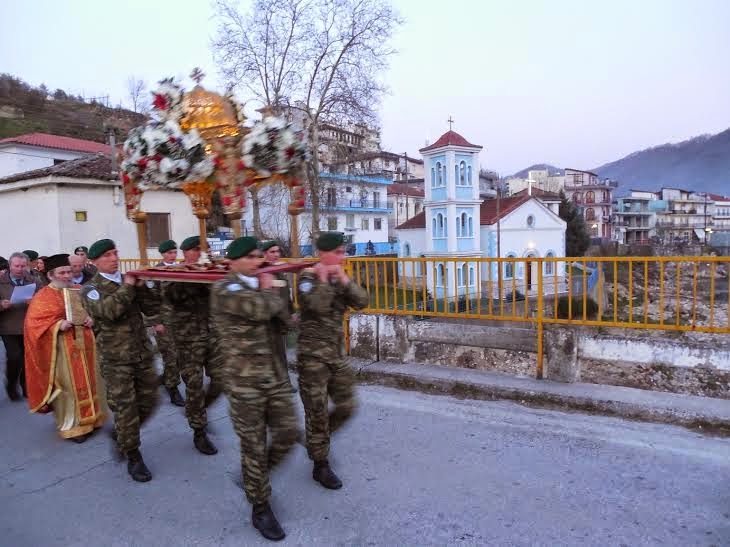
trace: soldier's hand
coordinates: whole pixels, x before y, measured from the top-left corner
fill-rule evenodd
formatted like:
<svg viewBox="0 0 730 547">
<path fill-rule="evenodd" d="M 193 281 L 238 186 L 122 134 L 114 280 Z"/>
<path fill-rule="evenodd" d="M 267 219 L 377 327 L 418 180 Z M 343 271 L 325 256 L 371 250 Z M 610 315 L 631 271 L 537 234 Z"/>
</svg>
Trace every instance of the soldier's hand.
<svg viewBox="0 0 730 547">
<path fill-rule="evenodd" d="M 165 329 L 164 325 L 160 324 L 156 325 L 154 325 L 153 328 L 155 333 L 158 334 L 164 335 L 165 333 Z"/>
<path fill-rule="evenodd" d="M 91 328 L 93 325 L 93 319 L 90 317 L 88 317 L 84 320 L 83 325 L 83 326 L 87 328 Z"/>
<path fill-rule="evenodd" d="M 332 277 L 339 281 L 341 284 L 345 285 L 349 283 L 349 278 L 346 274 L 342 265 L 336 265 L 332 267 Z"/>
<path fill-rule="evenodd" d="M 5 310 L 9 309 L 11 307 L 11 303 L 10 300 L 4 299 L 0 301 L 0 309 Z"/>
<path fill-rule="evenodd" d="M 259 284 L 261 289 L 271 289 L 273 285 L 273 276 L 270 274 L 263 273 L 258 276 L 259 280 Z"/>
<path fill-rule="evenodd" d="M 328 283 L 330 275 L 330 267 L 324 265 L 319 261 L 314 267 L 315 272 L 318 278 L 321 283 Z"/>
<path fill-rule="evenodd" d="M 73 323 L 67 320 L 62 320 L 60 324 L 59 329 L 64 332 L 72 328 L 73 327 Z"/>
<path fill-rule="evenodd" d="M 131 285 L 135 286 L 133 285 L 137 284 L 137 278 L 129 273 L 125 273 L 123 279 L 124 284 Z"/>
</svg>

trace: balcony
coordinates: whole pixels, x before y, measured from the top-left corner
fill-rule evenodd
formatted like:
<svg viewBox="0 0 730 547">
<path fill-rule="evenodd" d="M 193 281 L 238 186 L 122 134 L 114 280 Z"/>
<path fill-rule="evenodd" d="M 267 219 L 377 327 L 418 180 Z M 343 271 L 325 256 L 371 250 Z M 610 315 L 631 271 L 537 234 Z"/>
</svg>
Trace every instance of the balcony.
<svg viewBox="0 0 730 547">
<path fill-rule="evenodd" d="M 669 221 L 661 220 L 656 223 L 656 228 L 683 229 L 694 228 L 698 228 L 712 227 L 712 222 L 696 221 L 692 222 L 688 221 L 682 222 L 675 222 Z"/>
<path fill-rule="evenodd" d="M 356 210 L 364 212 L 382 212 L 387 213 L 393 210 L 391 206 L 387 202 L 380 200 L 356 199 L 339 199 L 335 200 L 325 200 L 320 203 L 321 210 Z M 311 209 L 311 203 L 307 203 L 306 207 Z"/>
<path fill-rule="evenodd" d="M 392 177 L 388 178 L 380 176 L 370 175 L 339 174 L 329 173 L 320 173 L 319 178 L 327 180 L 337 180 L 346 182 L 363 183 L 386 185 L 392 184 Z"/>
</svg>

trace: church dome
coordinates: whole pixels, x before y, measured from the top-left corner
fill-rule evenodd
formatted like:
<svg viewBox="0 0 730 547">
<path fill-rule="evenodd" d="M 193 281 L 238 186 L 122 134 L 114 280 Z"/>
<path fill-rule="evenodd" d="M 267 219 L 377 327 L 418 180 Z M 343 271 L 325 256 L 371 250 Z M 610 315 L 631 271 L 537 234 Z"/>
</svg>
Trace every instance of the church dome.
<svg viewBox="0 0 730 547">
<path fill-rule="evenodd" d="M 450 130 L 445 133 L 434 143 L 419 150 L 421 152 L 425 152 L 448 146 L 455 146 L 479 149 L 484 147 L 470 143 L 461 135 L 453 130 Z"/>
<path fill-rule="evenodd" d="M 184 114 L 180 122 L 180 126 L 184 130 L 197 129 L 203 139 L 208 141 L 231 136 L 237 136 L 239 132 L 239 126 L 234 106 L 226 99 L 217 93 L 205 90 L 199 83 L 189 92 L 183 96 L 183 110 Z"/>
</svg>

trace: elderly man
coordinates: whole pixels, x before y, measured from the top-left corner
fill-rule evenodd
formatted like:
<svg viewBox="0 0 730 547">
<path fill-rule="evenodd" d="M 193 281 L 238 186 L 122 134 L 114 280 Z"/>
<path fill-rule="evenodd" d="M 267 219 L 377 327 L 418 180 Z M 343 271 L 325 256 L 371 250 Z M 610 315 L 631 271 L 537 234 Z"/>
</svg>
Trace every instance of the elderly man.
<svg viewBox="0 0 730 547">
<path fill-rule="evenodd" d="M 31 274 L 28 268 L 28 257 L 23 253 L 16 252 L 10 256 L 8 270 L 0 274 L 0 335 L 5 346 L 7 358 L 6 371 L 6 391 L 10 400 L 17 402 L 20 398 L 17 389 L 19 382 L 25 397 L 26 389 L 24 375 L 24 351 L 23 326 L 29 302 L 28 296 L 33 294 L 38 288 L 35 277 Z M 13 298 L 13 294 L 17 289 L 19 293 Z"/>
<path fill-rule="evenodd" d="M 85 269 L 87 260 L 85 256 L 77 255 L 68 255 L 68 262 L 71 269 L 71 282 L 76 285 L 84 285 L 91 280 L 94 275 Z M 50 278 L 50 271 L 48 271 L 49 276 Z"/>
<path fill-rule="evenodd" d="M 79 256 L 83 258 L 84 262 L 84 269 L 88 274 L 92 276 L 96 274 L 97 270 L 95 266 L 88 261 L 88 248 L 85 246 L 79 246 L 74 249 L 74 256 Z"/>
<path fill-rule="evenodd" d="M 114 414 L 117 449 L 128 458 L 127 469 L 133 480 L 143 482 L 151 481 L 152 476 L 140 453 L 140 428 L 155 410 L 158 400 L 158 381 L 154 366 L 152 349 L 143 320 L 142 313 L 154 314 L 160 303 L 146 286 L 127 273 L 124 277 L 119 270 L 119 259 L 115 244 L 111 239 L 103 239 L 94 243 L 89 250 L 89 258 L 95 261 L 98 272 L 89 283 L 81 288 L 81 299 L 83 306 L 94 321 L 93 327 L 101 372 L 106 383 L 108 404 Z"/>
<path fill-rule="evenodd" d="M 30 303 L 25 320 L 26 379 L 31 412 L 44 413 L 52 411 L 55 417 L 57 430 L 62 438 L 80 443 L 85 441 L 95 428 L 101 427 L 105 420 L 103 393 L 96 364 L 93 334 L 91 330 L 92 320 L 88 317 L 67 317 L 67 301 L 71 301 L 76 296 L 63 290 L 79 287 L 71 282 L 72 272 L 67 253 L 47 257 L 45 262 L 50 284 L 39 291 Z"/>
</svg>

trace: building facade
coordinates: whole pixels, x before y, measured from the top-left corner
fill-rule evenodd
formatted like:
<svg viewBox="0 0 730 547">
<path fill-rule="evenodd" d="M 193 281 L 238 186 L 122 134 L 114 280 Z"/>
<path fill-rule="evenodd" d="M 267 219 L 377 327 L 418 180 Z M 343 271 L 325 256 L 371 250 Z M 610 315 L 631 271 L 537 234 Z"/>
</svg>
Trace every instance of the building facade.
<svg viewBox="0 0 730 547">
<path fill-rule="evenodd" d="M 425 197 L 422 179 L 419 184 L 401 182 L 392 184 L 388 188 L 389 219 L 390 233 L 394 236 L 394 228 L 412 218 L 423 210 L 423 206 Z"/>
<path fill-rule="evenodd" d="M 617 199 L 614 204 L 613 233 L 613 239 L 619 243 L 629 245 L 644 244 L 650 244 L 656 235 L 657 201 L 656 193 L 647 191 L 640 191 L 632 190 L 629 196 Z"/>
<path fill-rule="evenodd" d="M 705 243 L 712 229 L 715 204 L 708 194 L 672 188 L 662 188 L 657 194 L 657 202 L 655 206 L 657 210 L 656 229 L 657 236 L 661 242 L 667 244 L 690 243 L 694 242 Z"/>
<path fill-rule="evenodd" d="M 617 182 L 606 179 L 600 179 L 595 173 L 574 169 L 566 168 L 564 175 L 564 191 L 566 195 L 578 208 L 584 220 L 589 233 L 592 237 L 608 239 L 612 237 L 613 233 L 611 220 L 612 216 L 613 191 L 617 186 Z"/>
</svg>

